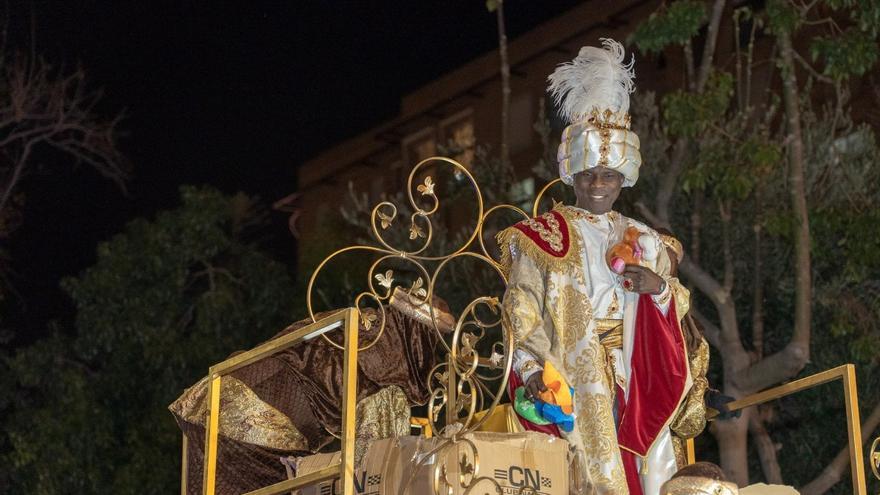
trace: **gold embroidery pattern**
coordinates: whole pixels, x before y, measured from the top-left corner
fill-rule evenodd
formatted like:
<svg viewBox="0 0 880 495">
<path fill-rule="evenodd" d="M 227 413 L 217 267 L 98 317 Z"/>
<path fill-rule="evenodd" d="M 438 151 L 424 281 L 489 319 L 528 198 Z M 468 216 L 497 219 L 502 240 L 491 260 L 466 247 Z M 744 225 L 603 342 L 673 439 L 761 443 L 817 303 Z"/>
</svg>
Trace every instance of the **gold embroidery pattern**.
<svg viewBox="0 0 880 495">
<path fill-rule="evenodd" d="M 538 318 L 539 312 L 537 307 L 523 290 L 517 287 L 510 287 L 505 300 L 505 305 L 507 308 L 505 312 L 509 319 L 510 327 L 513 332 L 516 343 L 524 342 L 532 332 L 539 327 L 538 322 Z"/>
<path fill-rule="evenodd" d="M 683 246 L 679 240 L 674 237 L 664 234 L 660 234 L 660 238 L 662 243 L 667 247 L 673 250 L 677 258 L 677 261 L 680 263 L 684 256 Z"/>
<path fill-rule="evenodd" d="M 533 218 L 524 221 L 525 225 L 529 227 L 532 231 L 536 232 L 542 240 L 548 243 L 552 250 L 561 253 L 563 249 L 562 241 L 563 237 L 558 220 L 552 213 L 546 213 L 540 216 L 547 222 L 547 227 Z"/>
<path fill-rule="evenodd" d="M 600 215 L 594 214 L 586 210 L 580 208 L 569 206 L 562 206 L 556 211 L 575 219 L 583 219 L 593 224 L 598 224 L 601 218 Z M 614 211 L 610 211 L 606 214 L 610 223 L 615 224 L 617 221 L 619 214 Z"/>
<path fill-rule="evenodd" d="M 601 144 L 599 147 L 599 159 L 596 165 L 602 167 L 607 167 L 609 162 L 608 155 L 610 148 L 611 130 L 606 128 L 602 128 L 599 132 L 601 140 Z"/>
<path fill-rule="evenodd" d="M 575 379 L 577 384 L 588 384 L 598 382 L 604 382 L 604 372 L 605 368 L 604 357 L 600 351 L 599 346 L 595 345 L 595 342 L 591 342 L 574 360 L 572 374 Z"/>
<path fill-rule="evenodd" d="M 593 224 L 599 224 L 599 216 L 588 212 L 584 210 L 572 210 L 571 212 L 574 217 L 578 219 L 582 219 L 587 221 Z"/>
<path fill-rule="evenodd" d="M 577 422 L 588 457 L 605 462 L 611 461 L 614 451 L 616 434 L 614 427 L 611 405 L 609 397 L 602 394 L 582 393 L 577 402 Z"/>
<path fill-rule="evenodd" d="M 685 314 L 689 311 L 690 303 L 690 293 L 688 289 L 682 285 L 678 279 L 674 277 L 669 277 L 667 281 L 670 290 L 675 299 L 675 305 L 676 313 L 679 318 L 683 318 Z"/>
<path fill-rule="evenodd" d="M 689 494 L 734 495 L 739 493 L 737 485 L 731 482 L 716 480 L 710 478 L 689 476 L 680 476 L 669 481 L 663 485 L 662 490 L 664 494 L 674 495 Z"/>
<path fill-rule="evenodd" d="M 586 337 L 586 324 L 592 319 L 593 315 L 591 304 L 587 296 L 576 290 L 572 285 L 567 285 L 560 292 L 557 310 L 562 313 L 562 326 L 564 330 L 564 335 L 563 344 L 566 351 L 574 349 L 577 342 Z"/>
<path fill-rule="evenodd" d="M 702 340 L 696 352 L 690 358 L 690 368 L 693 379 L 693 384 L 670 427 L 675 436 L 686 439 L 695 437 L 704 430 L 706 423 L 706 410 L 704 400 L 704 395 L 709 386 L 706 377 L 709 360 L 709 349 L 706 341 Z"/>
<path fill-rule="evenodd" d="M 540 247 L 535 242 L 516 227 L 510 227 L 497 234 L 496 239 L 501 249 L 499 264 L 506 277 L 510 277 L 510 270 L 515 256 L 524 255 L 531 259 L 542 273 L 568 273 L 578 271 L 577 262 L 572 253 L 579 253 L 580 243 L 577 236 L 568 235 L 569 241 L 569 248 L 564 252 L 560 252 L 562 256 L 554 256 Z M 551 227 L 555 226 L 560 236 L 560 247 L 563 227 L 554 216 Z M 559 208 L 555 211 L 563 212 L 564 208 Z M 566 224 L 565 228 L 569 228 Z"/>
<path fill-rule="evenodd" d="M 680 469 L 687 465 L 687 460 L 686 447 L 685 440 L 675 435 L 671 435 L 672 445 L 677 467 Z"/>
<path fill-rule="evenodd" d="M 406 395 L 398 386 L 393 385 L 384 388 L 358 402 L 356 408 L 356 427 L 355 460 L 356 464 L 360 464 L 370 443 L 376 440 L 401 436 L 410 434 L 410 410 Z"/>
<path fill-rule="evenodd" d="M 612 494 L 627 493 L 625 477 L 616 442 L 616 436 L 609 397 L 601 394 L 588 394 L 582 394 L 578 401 L 577 422 L 578 429 L 583 440 L 584 451 L 589 465 L 589 471 L 596 493 L 607 493 Z M 603 466 L 611 466 L 610 476 L 605 474 L 602 469 Z"/>
<path fill-rule="evenodd" d="M 603 473 L 599 464 L 592 464 L 589 469 L 591 478 L 595 488 L 595 493 L 604 494 L 619 494 L 628 493 L 628 487 L 625 480 L 625 476 L 618 464 L 612 468 L 612 477 L 608 477 Z"/>
<path fill-rule="evenodd" d="M 308 450 L 307 441 L 287 416 L 269 404 L 260 399 L 245 383 L 231 376 L 226 376 L 221 383 L 221 404 L 219 420 L 219 435 L 235 440 L 281 450 Z M 186 390 L 180 398 L 168 407 L 169 409 L 191 423 L 204 425 L 207 414 L 207 390 L 208 378 L 205 377 L 193 386 Z"/>
<path fill-rule="evenodd" d="M 619 301 L 616 289 L 612 294 L 612 300 L 609 306 L 607 311 L 606 318 L 611 318 L 618 314 L 620 310 L 620 306 Z"/>
<path fill-rule="evenodd" d="M 555 311 L 550 311 L 548 314 L 553 326 L 556 343 L 562 342 L 562 346 L 561 353 L 564 358 L 567 348 L 567 343 L 570 339 L 564 320 L 559 320 L 560 316 L 564 318 L 565 312 Z M 544 302 L 545 307 L 560 308 L 565 308 L 564 304 L 561 300 L 564 296 L 559 294 L 553 277 L 548 277 L 545 293 L 546 297 Z"/>
</svg>

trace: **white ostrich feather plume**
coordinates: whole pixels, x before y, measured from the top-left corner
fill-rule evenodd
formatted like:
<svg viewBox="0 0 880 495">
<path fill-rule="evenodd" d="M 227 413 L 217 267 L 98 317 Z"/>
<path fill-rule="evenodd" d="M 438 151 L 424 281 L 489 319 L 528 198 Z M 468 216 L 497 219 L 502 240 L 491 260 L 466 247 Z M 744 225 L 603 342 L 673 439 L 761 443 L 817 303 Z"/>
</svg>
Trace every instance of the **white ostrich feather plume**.
<svg viewBox="0 0 880 495">
<path fill-rule="evenodd" d="M 634 91 L 634 58 L 628 64 L 624 64 L 624 47 L 613 39 L 601 38 L 603 48 L 589 46 L 581 48 L 577 57 L 571 62 L 560 64 L 548 78 L 550 84 L 548 90 L 552 93 L 560 115 L 571 123 L 588 114 L 594 109 L 603 112 L 607 109 L 618 114 L 626 114 L 629 108 L 629 94 Z"/>
</svg>

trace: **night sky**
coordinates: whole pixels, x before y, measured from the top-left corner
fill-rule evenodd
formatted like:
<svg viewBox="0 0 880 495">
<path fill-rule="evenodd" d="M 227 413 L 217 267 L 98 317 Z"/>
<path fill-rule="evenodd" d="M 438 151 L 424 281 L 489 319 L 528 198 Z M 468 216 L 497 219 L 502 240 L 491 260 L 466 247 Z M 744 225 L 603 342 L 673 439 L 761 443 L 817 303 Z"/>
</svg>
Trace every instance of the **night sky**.
<svg viewBox="0 0 880 495">
<path fill-rule="evenodd" d="M 28 50 L 32 40 L 36 51 L 56 66 L 82 65 L 93 88 L 104 88 L 103 113 L 124 112 L 122 150 L 135 167 L 128 197 L 87 167 L 51 166 L 51 172 L 30 177 L 26 184 L 27 204 L 23 227 L 16 233 L 11 246 L 14 284 L 22 310 L 8 311 L 3 323 L 16 333 L 15 343 L 23 344 L 45 334 L 48 320 L 71 321 L 73 307 L 58 287 L 60 278 L 79 273 L 95 262 L 95 245 L 120 231 L 128 220 L 175 206 L 180 184 L 210 184 L 230 193 L 240 191 L 258 195 L 269 203 L 294 191 L 297 165 L 335 143 L 395 116 L 403 95 L 497 46 L 496 20 L 481 0 L 453 1 L 347 2 L 319 1 L 162 2 L 57 0 L 8 2 L 9 47 Z M 514 37 L 563 12 L 579 2 L 507 0 L 508 35 Z M 279 212 L 274 220 L 278 236 L 287 236 L 285 219 Z"/>
</svg>

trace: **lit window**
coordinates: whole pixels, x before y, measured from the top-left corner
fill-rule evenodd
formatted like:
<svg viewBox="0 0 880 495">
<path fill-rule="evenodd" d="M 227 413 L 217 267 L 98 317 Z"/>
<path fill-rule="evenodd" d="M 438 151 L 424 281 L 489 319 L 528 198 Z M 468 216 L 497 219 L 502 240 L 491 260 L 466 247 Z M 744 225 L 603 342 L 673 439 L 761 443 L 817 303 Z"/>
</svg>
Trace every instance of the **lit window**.
<svg viewBox="0 0 880 495">
<path fill-rule="evenodd" d="M 443 136 L 450 150 L 450 157 L 461 163 L 461 164 L 470 169 L 473 165 L 475 157 L 475 149 L 476 143 L 474 126 L 471 109 L 468 109 L 445 120 L 442 124 Z"/>
<path fill-rule="evenodd" d="M 453 157 L 467 168 L 472 168 L 475 154 L 475 142 L 473 122 L 469 120 L 460 123 L 452 129 L 451 140 L 457 150 L 462 150 Z"/>
<path fill-rule="evenodd" d="M 437 155 L 437 147 L 436 132 L 433 127 L 429 127 L 407 137 L 403 142 L 404 147 L 405 159 L 411 166 L 427 158 Z"/>
</svg>

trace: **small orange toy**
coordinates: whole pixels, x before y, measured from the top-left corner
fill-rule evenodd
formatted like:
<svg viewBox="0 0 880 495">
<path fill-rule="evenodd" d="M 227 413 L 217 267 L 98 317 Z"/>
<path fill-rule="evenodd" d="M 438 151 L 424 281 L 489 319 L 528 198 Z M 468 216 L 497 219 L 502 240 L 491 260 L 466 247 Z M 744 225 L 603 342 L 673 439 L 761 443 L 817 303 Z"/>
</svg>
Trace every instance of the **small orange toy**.
<svg viewBox="0 0 880 495">
<path fill-rule="evenodd" d="M 622 274 L 627 264 L 638 264 L 642 258 L 643 250 L 639 243 L 641 232 L 636 228 L 631 226 L 626 229 L 623 240 L 613 245 L 606 254 L 606 260 L 609 266 L 615 273 Z"/>
</svg>

